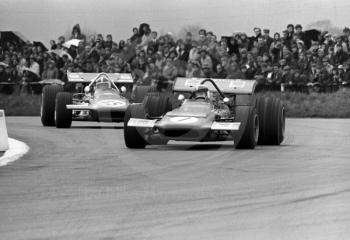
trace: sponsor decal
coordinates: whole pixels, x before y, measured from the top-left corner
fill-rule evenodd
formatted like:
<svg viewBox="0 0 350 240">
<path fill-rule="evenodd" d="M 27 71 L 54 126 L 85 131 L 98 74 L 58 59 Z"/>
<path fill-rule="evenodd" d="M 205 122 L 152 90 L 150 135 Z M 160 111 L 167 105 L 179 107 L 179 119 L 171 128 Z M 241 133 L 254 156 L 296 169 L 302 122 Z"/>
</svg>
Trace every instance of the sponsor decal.
<svg viewBox="0 0 350 240">
<path fill-rule="evenodd" d="M 194 123 L 198 121 L 198 118 L 194 117 L 172 117 L 171 116 L 170 121 L 182 124 Z"/>
<path fill-rule="evenodd" d="M 112 107 L 121 106 L 125 105 L 125 102 L 116 100 L 102 100 L 97 103 L 100 106 Z"/>
<path fill-rule="evenodd" d="M 211 127 L 212 130 L 226 130 L 228 131 L 239 130 L 240 124 L 240 122 L 213 122 L 212 126 Z"/>
<path fill-rule="evenodd" d="M 136 127 L 140 127 L 151 128 L 156 124 L 154 123 L 158 120 L 141 119 L 134 118 L 130 118 L 130 120 L 128 122 L 127 126 Z"/>
<path fill-rule="evenodd" d="M 231 81 L 229 85 L 229 88 L 235 88 L 233 89 L 240 88 L 244 88 L 246 84 L 244 81 L 238 80 L 233 80 L 235 81 Z"/>
</svg>

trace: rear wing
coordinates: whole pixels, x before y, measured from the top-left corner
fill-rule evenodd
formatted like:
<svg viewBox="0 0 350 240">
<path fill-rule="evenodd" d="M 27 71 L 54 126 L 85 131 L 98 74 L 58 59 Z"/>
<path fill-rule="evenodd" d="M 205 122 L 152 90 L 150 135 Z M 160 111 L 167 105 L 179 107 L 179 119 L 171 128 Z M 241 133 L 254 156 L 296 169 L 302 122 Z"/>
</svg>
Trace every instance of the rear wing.
<svg viewBox="0 0 350 240">
<path fill-rule="evenodd" d="M 230 79 L 212 79 L 218 87 L 223 93 L 230 94 L 252 94 L 254 93 L 257 82 L 254 80 L 231 79 Z M 176 78 L 173 89 L 174 92 L 193 92 L 200 83 L 207 78 Z M 215 92 L 217 91 L 213 85 L 209 81 L 203 84 L 208 87 L 209 91 Z"/>
<path fill-rule="evenodd" d="M 117 83 L 128 83 L 132 84 L 133 83 L 133 79 L 131 74 L 129 73 L 78 73 L 68 72 L 67 74 L 68 78 L 68 82 L 79 83 L 89 83 L 103 74 L 108 76 L 112 82 Z"/>
</svg>

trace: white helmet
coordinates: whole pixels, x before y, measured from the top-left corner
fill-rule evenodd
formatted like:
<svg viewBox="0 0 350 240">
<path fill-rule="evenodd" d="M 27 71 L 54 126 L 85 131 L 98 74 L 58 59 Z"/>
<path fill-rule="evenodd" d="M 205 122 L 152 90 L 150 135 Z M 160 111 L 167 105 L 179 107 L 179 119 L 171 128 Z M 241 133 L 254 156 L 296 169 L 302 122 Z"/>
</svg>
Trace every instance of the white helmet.
<svg viewBox="0 0 350 240">
<path fill-rule="evenodd" d="M 103 77 L 102 77 L 96 80 L 96 89 L 100 89 L 102 90 L 106 89 L 111 88 L 111 84 L 109 80 L 107 78 Z"/>
</svg>

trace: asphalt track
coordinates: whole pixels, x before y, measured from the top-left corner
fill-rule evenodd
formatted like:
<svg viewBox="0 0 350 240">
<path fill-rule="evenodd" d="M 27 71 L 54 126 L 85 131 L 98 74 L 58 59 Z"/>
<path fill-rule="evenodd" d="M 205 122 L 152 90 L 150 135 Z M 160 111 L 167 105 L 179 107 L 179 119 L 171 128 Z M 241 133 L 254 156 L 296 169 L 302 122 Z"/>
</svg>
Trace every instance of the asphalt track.
<svg viewBox="0 0 350 240">
<path fill-rule="evenodd" d="M 350 120 L 302 119 L 287 119 L 287 137 L 282 146 L 258 147 L 254 150 L 233 150 L 231 143 L 207 144 L 190 144 L 173 142 L 166 146 L 153 146 L 140 151 L 125 149 L 121 124 L 74 123 L 72 129 L 43 128 L 38 117 L 7 117 L 9 136 L 27 143 L 32 150 L 24 157 L 0 169 L 0 239 L 131 239 L 162 239 L 216 239 L 304 239 L 350 239 Z"/>
</svg>

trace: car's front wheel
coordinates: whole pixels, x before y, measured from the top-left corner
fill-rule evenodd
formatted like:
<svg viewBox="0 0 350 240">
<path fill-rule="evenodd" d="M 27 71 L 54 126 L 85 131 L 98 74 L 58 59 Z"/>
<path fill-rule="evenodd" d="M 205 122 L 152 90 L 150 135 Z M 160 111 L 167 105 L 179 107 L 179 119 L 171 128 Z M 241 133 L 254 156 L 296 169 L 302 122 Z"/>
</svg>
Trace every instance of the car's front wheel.
<svg viewBox="0 0 350 240">
<path fill-rule="evenodd" d="M 71 127 L 72 119 L 72 110 L 67 109 L 66 105 L 71 104 L 72 104 L 72 94 L 70 93 L 65 92 L 61 92 L 57 94 L 56 98 L 55 117 L 55 123 L 57 128 L 67 128 Z"/>
<path fill-rule="evenodd" d="M 147 143 L 145 139 L 145 129 L 143 128 L 134 127 L 128 126 L 128 123 L 131 118 L 135 118 L 144 119 L 146 118 L 146 114 L 145 109 L 143 104 L 131 104 L 133 105 L 129 105 L 126 111 L 124 119 L 124 137 L 125 145 L 129 148 L 137 149 L 141 149 L 146 147 Z"/>
</svg>

